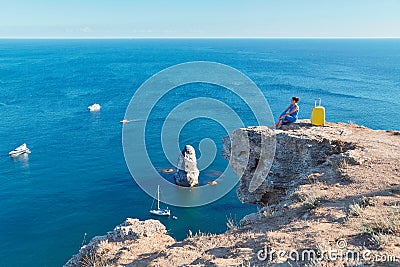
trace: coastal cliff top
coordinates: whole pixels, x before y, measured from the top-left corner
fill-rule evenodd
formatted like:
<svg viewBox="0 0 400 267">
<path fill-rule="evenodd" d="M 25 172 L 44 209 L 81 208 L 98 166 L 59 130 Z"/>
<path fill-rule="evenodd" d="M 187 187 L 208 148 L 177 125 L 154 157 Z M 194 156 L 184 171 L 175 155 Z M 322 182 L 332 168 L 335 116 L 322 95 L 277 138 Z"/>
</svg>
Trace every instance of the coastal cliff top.
<svg viewBox="0 0 400 267">
<path fill-rule="evenodd" d="M 85 261 L 100 261 L 105 266 L 303 266 L 349 266 L 350 259 L 352 266 L 373 266 L 377 261 L 377 256 L 386 255 L 386 261 L 379 261 L 380 266 L 398 266 L 400 258 L 400 134 L 396 131 L 372 130 L 355 124 L 329 123 L 322 127 L 313 126 L 305 119 L 278 130 L 272 130 L 262 126 L 250 127 L 236 130 L 223 140 L 226 158 L 239 147 L 245 132 L 250 140 L 251 151 L 248 164 L 240 180 L 237 190 L 239 199 L 246 203 L 257 203 L 260 207 L 258 212 L 248 215 L 239 222 L 227 221 L 228 231 L 222 234 L 189 233 L 185 240 L 176 242 L 166 232 L 161 223 L 151 220 L 148 225 L 152 230 L 146 231 L 142 229 L 147 223 L 131 220 L 125 233 L 147 233 L 138 235 L 127 234 L 121 235 L 121 226 L 113 230 L 120 235 L 110 233 L 106 236 L 95 239 L 70 260 L 67 266 L 88 266 Z M 255 175 L 255 166 L 262 160 L 259 141 L 261 137 L 276 140 L 276 150 L 271 168 L 267 170 L 265 180 L 253 193 L 249 191 L 249 182 Z M 317 256 L 334 249 L 338 251 L 335 259 L 324 257 L 291 259 L 288 252 L 314 252 Z M 343 256 L 348 250 L 360 256 L 357 261 Z M 273 251 L 283 250 L 285 254 L 279 256 Z M 237 160 L 242 160 L 239 155 Z"/>
</svg>

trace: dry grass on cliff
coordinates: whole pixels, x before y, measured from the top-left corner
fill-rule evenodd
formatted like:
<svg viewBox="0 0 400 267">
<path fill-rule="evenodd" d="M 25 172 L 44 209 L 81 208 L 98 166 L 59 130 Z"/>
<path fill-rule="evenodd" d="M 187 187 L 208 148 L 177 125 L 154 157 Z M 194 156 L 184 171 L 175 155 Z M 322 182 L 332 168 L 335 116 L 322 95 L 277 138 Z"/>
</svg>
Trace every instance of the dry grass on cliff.
<svg viewBox="0 0 400 267">
<path fill-rule="evenodd" d="M 306 176 L 304 183 L 295 190 L 288 191 L 287 199 L 275 205 L 266 206 L 260 209 L 258 218 L 252 223 L 240 228 L 232 222 L 229 223 L 232 229 L 229 233 L 236 236 L 233 240 L 228 238 L 228 234 L 218 235 L 211 239 L 220 245 L 208 250 L 204 243 L 193 240 L 194 250 L 199 252 L 199 258 L 194 261 L 186 261 L 186 265 L 199 266 L 271 266 L 371 266 L 374 262 L 361 260 L 349 262 L 337 260 L 333 261 L 313 259 L 306 261 L 290 261 L 287 257 L 282 259 L 275 257 L 270 261 L 260 261 L 257 257 L 257 252 L 267 246 L 277 250 L 282 249 L 287 251 L 293 249 L 300 251 L 311 249 L 321 252 L 327 249 L 337 249 L 338 242 L 344 242 L 348 250 L 361 252 L 369 249 L 372 255 L 400 255 L 400 235 L 399 231 L 400 219 L 400 174 L 400 139 L 392 134 L 381 131 L 374 131 L 355 125 L 339 124 L 340 130 L 348 134 L 340 137 L 339 148 L 351 143 L 357 144 L 356 152 L 360 155 L 360 162 L 349 161 L 345 158 L 336 162 L 332 173 L 322 169 Z M 378 266 L 399 266 L 400 256 L 397 261 L 380 262 Z M 230 247 L 221 247 L 221 240 L 225 240 Z M 239 253 L 243 250 L 251 251 L 245 256 Z M 220 253 L 214 253 L 217 249 Z"/>
<path fill-rule="evenodd" d="M 393 132 L 374 131 L 355 125 L 343 125 L 348 134 L 343 140 L 357 144 L 356 152 L 362 155 L 361 162 L 351 162 L 347 160 L 338 161 L 335 166 L 336 170 L 331 174 L 321 171 L 309 174 L 303 185 L 289 195 L 291 203 L 279 206 L 283 212 L 279 216 L 272 218 L 263 218 L 251 226 L 254 231 L 267 232 L 268 239 L 267 243 L 273 245 L 275 249 L 295 248 L 302 249 L 319 246 L 324 243 L 330 244 L 330 248 L 335 248 L 337 240 L 344 240 L 348 243 L 346 248 L 358 251 L 369 249 L 373 255 L 387 255 L 398 256 L 397 262 L 380 262 L 379 266 L 400 266 L 400 235 L 399 231 L 400 219 L 400 173 L 400 140 Z M 339 266 L 345 265 L 350 266 L 370 266 L 371 262 L 346 263 L 342 262 L 317 261 L 313 262 L 292 263 L 292 266 Z M 255 260 L 252 262 L 257 266 L 266 263 Z M 268 264 L 279 263 L 279 261 L 273 261 Z"/>
</svg>

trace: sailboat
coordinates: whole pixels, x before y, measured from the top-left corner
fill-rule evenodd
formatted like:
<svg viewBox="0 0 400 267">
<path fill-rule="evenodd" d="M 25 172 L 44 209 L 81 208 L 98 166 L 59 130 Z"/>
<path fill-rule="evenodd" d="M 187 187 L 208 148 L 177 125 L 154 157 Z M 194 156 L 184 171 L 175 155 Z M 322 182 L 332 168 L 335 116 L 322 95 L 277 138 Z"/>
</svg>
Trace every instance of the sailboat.
<svg viewBox="0 0 400 267">
<path fill-rule="evenodd" d="M 169 211 L 168 207 L 165 209 L 160 209 L 160 189 L 158 184 L 157 193 L 157 208 L 156 210 L 152 209 L 151 208 L 150 213 L 155 215 L 162 216 L 170 216 L 170 209 Z M 154 204 L 154 201 L 153 202 Z"/>
</svg>

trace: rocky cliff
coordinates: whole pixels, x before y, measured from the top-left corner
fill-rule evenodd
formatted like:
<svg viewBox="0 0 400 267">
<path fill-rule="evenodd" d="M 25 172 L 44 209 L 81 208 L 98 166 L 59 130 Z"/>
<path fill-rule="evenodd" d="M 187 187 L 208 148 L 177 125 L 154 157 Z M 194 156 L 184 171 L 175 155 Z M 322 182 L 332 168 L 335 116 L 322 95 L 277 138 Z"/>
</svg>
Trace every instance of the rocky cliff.
<svg viewBox="0 0 400 267">
<path fill-rule="evenodd" d="M 309 177 L 317 177 L 322 181 L 339 182 L 344 174 L 340 167 L 344 164 L 359 165 L 371 159 L 367 156 L 368 148 L 374 146 L 367 144 L 374 141 L 367 138 L 354 138 L 356 128 L 351 130 L 343 124 L 329 124 L 324 127 L 314 127 L 305 120 L 285 127 L 281 130 L 272 130 L 263 126 L 238 129 L 223 139 L 224 149 L 224 157 L 229 160 L 231 154 L 236 157 L 233 163 L 249 161 L 240 180 L 237 192 L 239 199 L 244 203 L 260 204 L 264 206 L 279 203 L 287 196 L 287 190 L 294 190 L 300 185 L 308 182 Z M 262 137 L 267 141 L 267 145 L 276 144 L 276 149 L 271 152 L 273 163 L 270 169 L 267 168 L 271 165 L 263 162 L 270 160 L 266 157 L 262 157 L 263 146 Z M 239 149 L 246 140 L 243 139 L 248 139 L 250 143 L 249 159 L 245 153 L 232 153 Z M 254 192 L 250 188 L 250 180 L 259 178 L 264 181 Z M 256 173 L 256 169 L 259 164 L 264 170 Z M 360 134 L 368 130 L 361 131 L 357 129 Z M 258 175 L 263 177 L 254 177 Z"/>
<path fill-rule="evenodd" d="M 66 266 L 93 266 L 85 263 L 95 260 L 99 262 L 96 266 L 273 266 L 338 266 L 377 266 L 377 258 L 379 266 L 400 266 L 400 134 L 396 131 L 377 131 L 353 124 L 329 123 L 323 127 L 314 127 L 307 121 L 300 121 L 280 130 L 271 130 L 265 127 L 251 127 L 237 130 L 224 139 L 224 158 L 236 157 L 232 162 L 241 165 L 231 167 L 241 175 L 237 191 L 239 199 L 246 203 L 257 203 L 260 207 L 258 212 L 247 216 L 241 220 L 240 225 L 230 220 L 227 225 L 231 229 L 223 234 L 190 234 L 184 241 L 176 242 L 166 234 L 165 229 L 158 221 L 150 220 L 143 222 L 130 219 L 105 236 L 95 238 L 68 262 Z M 245 141 L 250 144 L 250 152 L 239 153 Z M 306 251 L 310 257 L 294 257 L 289 251 L 300 253 Z M 266 148 L 269 152 L 276 145 L 274 158 L 263 153 Z M 255 178 L 262 182 L 256 189 L 250 183 Z M 328 257 L 327 251 L 336 250 L 335 258 Z M 347 250 L 360 257 L 348 259 Z M 286 252 L 277 255 L 278 249 Z"/>
</svg>

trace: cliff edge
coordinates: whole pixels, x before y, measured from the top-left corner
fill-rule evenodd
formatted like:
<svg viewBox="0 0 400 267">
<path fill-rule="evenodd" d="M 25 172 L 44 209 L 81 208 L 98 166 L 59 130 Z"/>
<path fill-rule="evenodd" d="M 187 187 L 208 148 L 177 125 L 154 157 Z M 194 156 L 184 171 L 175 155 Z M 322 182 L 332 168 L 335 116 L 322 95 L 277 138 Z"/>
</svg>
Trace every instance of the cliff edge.
<svg viewBox="0 0 400 267">
<path fill-rule="evenodd" d="M 261 126 L 238 129 L 223 140 L 225 158 L 236 157 L 234 162 L 247 162 L 237 188 L 238 197 L 242 202 L 258 204 L 260 208 L 257 213 L 247 215 L 239 223 L 228 221 L 228 231 L 220 235 L 199 233 L 194 235 L 190 233 L 185 240 L 177 242 L 170 237 L 161 223 L 154 220 L 139 221 L 131 218 L 103 237 L 96 237 L 64 266 L 307 266 L 400 266 L 400 136 L 398 131 L 373 130 L 353 124 L 328 123 L 323 127 L 312 126 L 306 119 L 279 130 L 272 130 Z M 274 140 L 276 149 L 273 159 L 262 157 L 261 140 Z M 250 146 L 250 154 L 235 153 L 246 135 Z M 260 173 L 264 175 L 262 184 L 255 190 L 249 190 L 251 180 Z M 270 165 L 255 174 L 259 163 L 262 167 Z M 272 165 L 262 163 L 272 159 Z"/>
</svg>

